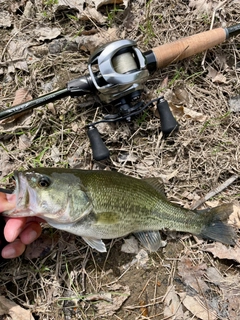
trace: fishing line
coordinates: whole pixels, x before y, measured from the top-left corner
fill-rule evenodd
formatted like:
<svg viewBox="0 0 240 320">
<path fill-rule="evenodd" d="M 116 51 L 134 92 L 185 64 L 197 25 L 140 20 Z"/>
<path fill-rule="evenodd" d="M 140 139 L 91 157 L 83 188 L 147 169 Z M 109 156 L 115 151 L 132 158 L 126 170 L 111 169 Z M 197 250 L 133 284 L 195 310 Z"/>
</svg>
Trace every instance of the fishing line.
<svg viewBox="0 0 240 320">
<path fill-rule="evenodd" d="M 115 56 L 112 60 L 112 64 L 114 68 L 117 73 L 124 74 L 137 69 L 137 65 L 135 60 L 131 53 L 130 52 L 126 52 Z"/>
</svg>

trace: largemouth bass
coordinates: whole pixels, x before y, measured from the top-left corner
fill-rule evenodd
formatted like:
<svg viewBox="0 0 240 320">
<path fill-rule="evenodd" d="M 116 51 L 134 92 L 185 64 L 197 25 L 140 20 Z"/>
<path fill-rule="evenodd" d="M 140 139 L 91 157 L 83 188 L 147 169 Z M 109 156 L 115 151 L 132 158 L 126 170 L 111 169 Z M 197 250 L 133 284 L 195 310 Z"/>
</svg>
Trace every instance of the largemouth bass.
<svg viewBox="0 0 240 320">
<path fill-rule="evenodd" d="M 164 229 L 186 232 L 223 243 L 233 245 L 235 236 L 233 229 L 225 223 L 232 211 L 232 204 L 226 204 L 212 209 L 201 211 L 188 210 L 168 201 L 164 193 L 162 182 L 157 178 L 138 179 L 112 171 L 93 171 L 73 169 L 39 168 L 14 173 L 16 184 L 14 192 L 16 199 L 16 204 L 14 209 L 2 213 L 10 217 L 37 216 L 42 218 L 54 227 L 81 236 L 93 248 L 101 252 L 105 252 L 106 248 L 102 239 L 109 239 L 121 237 L 133 233 L 149 251 L 157 251 L 161 245 L 161 239 L 159 230 Z"/>
</svg>

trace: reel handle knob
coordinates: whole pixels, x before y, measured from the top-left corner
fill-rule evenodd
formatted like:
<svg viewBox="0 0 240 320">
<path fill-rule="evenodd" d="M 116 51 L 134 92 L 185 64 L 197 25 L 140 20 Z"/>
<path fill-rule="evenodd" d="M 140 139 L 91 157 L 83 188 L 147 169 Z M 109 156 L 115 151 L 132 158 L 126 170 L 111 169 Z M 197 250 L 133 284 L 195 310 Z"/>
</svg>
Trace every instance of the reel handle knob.
<svg viewBox="0 0 240 320">
<path fill-rule="evenodd" d="M 162 132 L 166 135 L 170 134 L 170 133 L 178 130 L 179 126 L 179 125 L 175 118 L 174 118 L 169 106 L 168 102 L 162 97 L 163 98 L 159 98 L 157 102 L 157 107 L 160 117 L 161 124 L 161 128 Z"/>
<path fill-rule="evenodd" d="M 88 135 L 90 141 L 93 154 L 93 158 L 98 161 L 103 160 L 109 157 L 110 153 L 106 146 L 105 145 L 96 127 L 92 126 L 90 126 L 87 132 L 87 136 Z"/>
</svg>

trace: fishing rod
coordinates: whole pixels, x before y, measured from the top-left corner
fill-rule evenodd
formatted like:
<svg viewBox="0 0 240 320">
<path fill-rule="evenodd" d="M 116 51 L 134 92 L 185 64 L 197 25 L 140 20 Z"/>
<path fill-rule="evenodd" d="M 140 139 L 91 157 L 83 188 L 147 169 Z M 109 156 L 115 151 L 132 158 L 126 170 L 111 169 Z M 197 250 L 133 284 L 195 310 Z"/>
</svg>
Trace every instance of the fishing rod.
<svg viewBox="0 0 240 320">
<path fill-rule="evenodd" d="M 240 33 L 240 24 L 224 28 L 217 28 L 183 38 L 173 42 L 161 45 L 143 53 L 138 49 L 135 42 L 131 40 L 118 40 L 107 44 L 97 49 L 90 57 L 88 63 L 88 68 L 89 74 L 72 80 L 67 83 L 66 88 L 49 93 L 34 99 L 0 111 L 0 121 L 9 117 L 68 96 L 75 97 L 91 94 L 97 96 L 102 103 L 114 105 L 118 109 L 116 113 L 106 115 L 102 120 L 87 125 L 88 130 L 87 133 L 90 141 L 94 159 L 99 160 L 106 159 L 109 155 L 109 151 L 106 147 L 96 127 L 96 125 L 102 122 L 114 122 L 123 120 L 130 121 L 132 117 L 140 113 L 155 102 L 160 115 L 161 129 L 164 134 L 168 134 L 178 128 L 178 124 L 170 110 L 167 101 L 162 97 L 153 100 L 146 104 L 140 99 L 144 84 L 150 76 L 157 70 L 211 48 Z"/>
</svg>

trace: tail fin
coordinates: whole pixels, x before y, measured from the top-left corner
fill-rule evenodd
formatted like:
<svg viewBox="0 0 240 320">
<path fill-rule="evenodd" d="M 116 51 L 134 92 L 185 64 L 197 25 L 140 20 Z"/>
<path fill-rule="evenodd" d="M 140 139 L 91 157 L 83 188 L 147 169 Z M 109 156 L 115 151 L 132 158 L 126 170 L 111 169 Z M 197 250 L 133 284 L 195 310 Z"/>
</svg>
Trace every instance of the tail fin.
<svg viewBox="0 0 240 320">
<path fill-rule="evenodd" d="M 234 245 L 235 243 L 236 234 L 231 226 L 223 222 L 226 222 L 229 216 L 233 211 L 233 207 L 232 204 L 225 204 L 220 206 L 200 212 L 201 215 L 205 215 L 206 219 L 206 224 L 202 231 L 200 235 L 203 238 L 214 240 L 222 243 L 230 245 Z"/>
</svg>

